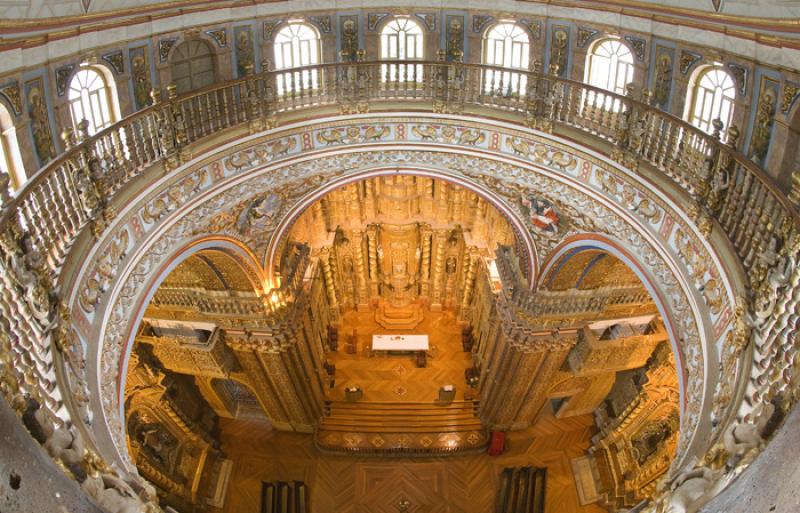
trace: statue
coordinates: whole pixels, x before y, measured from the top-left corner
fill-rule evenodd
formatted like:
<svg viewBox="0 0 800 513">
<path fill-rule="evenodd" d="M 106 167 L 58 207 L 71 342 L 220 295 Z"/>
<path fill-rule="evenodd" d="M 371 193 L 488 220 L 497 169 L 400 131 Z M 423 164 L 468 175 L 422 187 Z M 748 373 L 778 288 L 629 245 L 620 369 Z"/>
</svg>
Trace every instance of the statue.
<svg viewBox="0 0 800 513">
<path fill-rule="evenodd" d="M 30 107 L 30 116 L 35 148 L 40 160 L 43 164 L 48 162 L 55 157 L 55 151 L 52 140 L 47 109 L 41 94 L 39 87 L 32 87 L 28 94 L 28 100 Z"/>
<path fill-rule="evenodd" d="M 766 426 L 775 411 L 775 406 L 770 403 L 757 405 L 752 414 L 754 418 L 754 423 L 749 423 L 741 422 L 733 424 L 726 431 L 723 436 L 723 443 L 725 448 L 729 455 L 728 466 L 732 468 L 744 464 L 745 457 L 755 449 L 760 448 L 763 444 L 763 433 Z"/>
</svg>

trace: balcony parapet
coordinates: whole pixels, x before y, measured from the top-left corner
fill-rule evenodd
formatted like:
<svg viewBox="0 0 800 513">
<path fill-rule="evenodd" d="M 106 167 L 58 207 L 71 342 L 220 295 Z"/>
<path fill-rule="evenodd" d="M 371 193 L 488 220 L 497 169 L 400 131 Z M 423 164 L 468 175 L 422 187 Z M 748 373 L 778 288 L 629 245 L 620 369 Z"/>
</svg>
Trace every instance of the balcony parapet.
<svg viewBox="0 0 800 513">
<path fill-rule="evenodd" d="M 69 314 L 58 306 L 63 297 L 55 288 L 67 253 L 87 227 L 98 237 L 115 218 L 112 202 L 127 184 L 157 165 L 171 171 L 189 159 L 198 144 L 223 132 L 244 129 L 254 133 L 274 127 L 278 123 L 314 112 L 431 111 L 453 114 L 481 114 L 512 121 L 540 131 L 588 134 L 587 144 L 613 147 L 611 157 L 631 169 L 647 167 L 686 193 L 689 203 L 684 205 L 707 238 L 713 229 L 724 234 L 748 275 L 753 296 L 741 302 L 733 347 L 739 355 L 752 342 L 756 364 L 750 376 L 749 396 L 762 405 L 782 396 L 798 382 L 794 363 L 781 355 L 792 354 L 794 337 L 785 335 L 800 300 L 793 292 L 800 280 L 798 262 L 800 219 L 790 202 L 763 170 L 738 151 L 738 130 L 730 126 L 723 141 L 721 125 L 710 135 L 649 104 L 650 95 L 630 90 L 623 96 L 538 71 L 522 71 L 475 64 L 417 61 L 365 62 L 356 61 L 265 72 L 179 96 L 170 95 L 101 132 L 74 143 L 67 133 L 68 150 L 32 177 L 16 195 L 0 192 L 0 276 L 2 280 L 0 341 L 4 396 L 23 413 L 26 395 L 38 399 L 37 404 L 61 426 L 69 420 L 54 373 L 55 363 L 70 352 Z M 531 156 L 536 150 L 521 139 L 511 141 L 517 155 Z M 271 155 L 283 155 L 289 150 L 281 140 L 269 146 Z M 278 95 L 277 78 L 293 86 Z M 172 207 L 166 202 L 152 207 L 166 213 Z M 474 132 L 461 133 L 465 145 Z M 747 412 L 738 421 L 750 423 Z"/>
</svg>

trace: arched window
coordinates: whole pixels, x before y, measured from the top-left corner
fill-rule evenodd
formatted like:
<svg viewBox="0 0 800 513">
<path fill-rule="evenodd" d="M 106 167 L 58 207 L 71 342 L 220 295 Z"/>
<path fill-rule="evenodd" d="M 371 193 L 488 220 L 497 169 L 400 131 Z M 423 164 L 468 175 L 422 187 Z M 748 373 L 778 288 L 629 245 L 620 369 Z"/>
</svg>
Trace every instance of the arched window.
<svg viewBox="0 0 800 513">
<path fill-rule="evenodd" d="M 286 25 L 275 35 L 274 46 L 274 55 L 277 70 L 320 64 L 320 39 L 316 30 L 311 26 L 304 23 L 294 22 Z M 296 90 L 313 89 L 318 88 L 319 75 L 317 70 L 308 70 L 301 72 L 284 73 L 277 75 L 277 94 L 282 94 Z"/>
<path fill-rule="evenodd" d="M 484 42 L 483 63 L 489 65 L 514 69 L 529 70 L 529 59 L 530 43 L 527 31 L 517 24 L 504 22 L 495 25 L 486 32 Z M 522 94 L 526 91 L 527 77 L 523 74 L 503 71 L 487 70 L 484 76 L 484 92 L 488 93 L 497 92 L 506 95 L 514 93 Z"/>
<path fill-rule="evenodd" d="M 80 68 L 70 80 L 68 90 L 68 99 L 74 127 L 77 131 L 84 119 L 88 122 L 88 132 L 90 136 L 95 134 L 114 123 L 118 118 L 118 113 L 115 107 L 116 101 L 115 92 L 100 69 L 94 67 L 86 66 Z M 113 84 L 113 80 L 109 81 Z"/>
<path fill-rule="evenodd" d="M 177 93 L 181 94 L 213 84 L 215 80 L 214 54 L 211 46 L 204 41 L 197 39 L 193 39 L 184 42 L 177 46 L 172 54 L 170 63 L 172 83 L 176 86 Z"/>
<path fill-rule="evenodd" d="M 409 60 L 422 59 L 424 42 L 422 29 L 419 24 L 407 17 L 396 17 L 384 26 L 381 32 L 381 60 Z M 401 81 L 422 82 L 422 65 L 396 64 L 383 64 L 381 68 L 381 76 L 383 81 Z"/>
<path fill-rule="evenodd" d="M 13 190 L 17 189 L 25 182 L 26 178 L 23 167 L 17 139 L 12 117 L 4 105 L 0 102 L 0 172 L 8 174 L 10 179 L 10 185 Z"/>
<path fill-rule="evenodd" d="M 628 46 L 615 39 L 608 39 L 593 45 L 587 57 L 587 65 L 585 79 L 589 85 L 600 88 L 619 94 L 624 95 L 626 86 L 633 81 L 633 56 Z"/>
<path fill-rule="evenodd" d="M 708 133 L 713 133 L 712 121 L 719 118 L 725 127 L 729 126 L 732 118 L 735 95 L 735 84 L 733 78 L 721 68 L 711 67 L 700 71 L 694 82 L 694 88 L 692 92 L 692 101 L 687 107 L 686 117 L 690 123 Z"/>
</svg>

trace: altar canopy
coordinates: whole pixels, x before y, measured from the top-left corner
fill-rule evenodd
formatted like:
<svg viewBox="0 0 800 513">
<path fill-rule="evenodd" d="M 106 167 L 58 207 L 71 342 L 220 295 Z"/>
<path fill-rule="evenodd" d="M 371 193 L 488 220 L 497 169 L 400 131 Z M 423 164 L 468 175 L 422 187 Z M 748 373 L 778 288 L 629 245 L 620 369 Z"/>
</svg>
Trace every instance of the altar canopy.
<svg viewBox="0 0 800 513">
<path fill-rule="evenodd" d="M 428 335 L 373 335 L 372 346 L 372 351 L 428 351 L 429 347 L 429 340 Z"/>
</svg>

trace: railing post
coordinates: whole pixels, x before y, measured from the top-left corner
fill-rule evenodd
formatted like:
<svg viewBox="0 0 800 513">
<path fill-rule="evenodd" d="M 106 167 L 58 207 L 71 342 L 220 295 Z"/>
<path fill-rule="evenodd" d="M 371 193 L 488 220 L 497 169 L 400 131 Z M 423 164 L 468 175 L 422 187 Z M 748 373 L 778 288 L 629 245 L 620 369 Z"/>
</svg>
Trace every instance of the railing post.
<svg viewBox="0 0 800 513">
<path fill-rule="evenodd" d="M 167 87 L 168 95 L 168 103 L 160 102 L 160 95 L 156 90 L 151 93 L 156 109 L 154 114 L 156 121 L 159 148 L 164 161 L 165 170 L 170 171 L 178 167 L 181 162 L 181 148 L 186 142 L 186 129 L 183 117 L 176 105 L 177 92 L 175 84 L 171 84 Z"/>
<path fill-rule="evenodd" d="M 270 60 L 262 60 L 262 70 L 264 85 L 263 89 L 262 106 L 261 111 L 263 118 L 262 125 L 264 129 L 273 129 L 278 125 L 277 114 L 276 71 L 274 71 Z"/>
<path fill-rule="evenodd" d="M 642 127 L 639 122 L 639 117 L 634 99 L 635 95 L 635 85 L 631 83 L 626 85 L 626 94 L 619 114 L 620 118 L 615 136 L 615 146 L 611 154 L 612 158 L 621 164 L 635 171 L 638 166 L 638 157 L 637 153 L 640 145 L 643 139 Z"/>
<path fill-rule="evenodd" d="M 247 78 L 244 86 L 246 90 L 245 97 L 245 108 L 247 116 L 249 133 L 253 134 L 263 129 L 263 121 L 261 109 L 261 101 L 258 96 L 257 84 L 254 72 L 254 65 L 251 63 L 245 65 L 246 76 Z"/>
<path fill-rule="evenodd" d="M 541 129 L 539 121 L 541 117 L 544 101 L 544 93 L 543 82 L 541 74 L 542 68 L 542 62 L 538 59 L 533 62 L 533 70 L 527 85 L 525 113 L 525 125 L 530 128 L 535 129 Z"/>
<path fill-rule="evenodd" d="M 540 81 L 542 102 L 541 103 L 542 115 L 536 118 L 539 126 L 537 128 L 547 133 L 552 133 L 555 121 L 558 114 L 559 105 L 561 98 L 558 81 L 559 69 L 558 64 L 552 63 L 549 67 L 549 77 Z"/>
<path fill-rule="evenodd" d="M 443 113 L 460 114 L 463 110 L 463 103 L 464 69 L 462 59 L 464 54 L 459 50 L 454 50 L 451 55 L 453 61 L 447 62 L 447 54 L 444 49 L 440 49 L 434 75 L 434 94 L 435 98 L 434 102 L 433 111 L 439 113 Z"/>
</svg>

